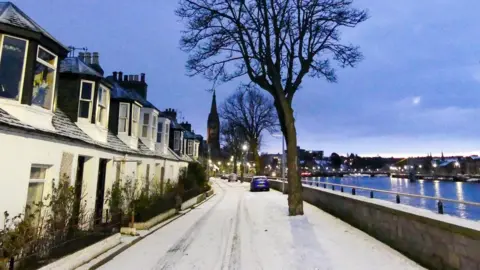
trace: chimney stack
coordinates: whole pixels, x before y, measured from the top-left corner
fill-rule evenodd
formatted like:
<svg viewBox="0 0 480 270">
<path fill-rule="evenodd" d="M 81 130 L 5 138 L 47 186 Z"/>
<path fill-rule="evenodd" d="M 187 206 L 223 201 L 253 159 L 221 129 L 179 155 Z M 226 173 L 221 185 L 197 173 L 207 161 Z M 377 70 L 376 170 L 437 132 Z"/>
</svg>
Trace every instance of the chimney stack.
<svg viewBox="0 0 480 270">
<path fill-rule="evenodd" d="M 89 65 L 91 64 L 91 54 L 90 52 L 86 52 L 85 55 L 84 62 Z"/>
<path fill-rule="evenodd" d="M 128 79 L 129 76 L 128 75 L 124 75 L 124 77 L 123 81 L 127 82 L 129 78 Z"/>
<path fill-rule="evenodd" d="M 115 70 L 113 73 L 113 80 L 116 81 L 117 81 L 118 77 L 117 78 L 117 73 Z"/>
<path fill-rule="evenodd" d="M 97 52 L 93 52 L 92 55 L 92 64 L 96 64 L 99 65 L 99 53 Z"/>
<path fill-rule="evenodd" d="M 79 52 L 78 54 L 78 58 L 82 61 L 85 61 L 85 53 L 83 52 Z"/>
<path fill-rule="evenodd" d="M 144 83 L 145 83 L 145 73 L 141 73 L 141 82 Z"/>
<path fill-rule="evenodd" d="M 121 71 L 119 72 L 118 81 L 122 81 L 123 77 L 123 72 Z"/>
</svg>

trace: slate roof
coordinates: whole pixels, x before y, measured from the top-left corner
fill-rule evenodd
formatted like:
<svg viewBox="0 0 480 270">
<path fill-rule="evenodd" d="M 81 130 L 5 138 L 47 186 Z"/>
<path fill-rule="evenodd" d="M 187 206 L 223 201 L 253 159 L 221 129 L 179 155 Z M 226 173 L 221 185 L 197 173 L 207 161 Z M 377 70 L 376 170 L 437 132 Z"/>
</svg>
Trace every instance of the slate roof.
<svg viewBox="0 0 480 270">
<path fill-rule="evenodd" d="M 171 154 L 171 148 L 169 154 L 163 154 L 152 151 L 145 146 L 139 139 L 138 143 L 138 150 L 129 147 L 115 135 L 109 131 L 107 137 L 107 142 L 105 143 L 96 141 L 91 138 L 85 133 L 75 124 L 70 119 L 67 115 L 57 108 L 52 119 L 52 124 L 55 129 L 55 131 L 41 129 L 25 124 L 4 110 L 0 108 L 0 124 L 23 129 L 54 136 L 61 136 L 67 138 L 81 141 L 81 142 L 100 147 L 125 154 L 132 154 L 156 157 L 179 161 L 177 160 L 188 161 L 184 159 Z"/>
<path fill-rule="evenodd" d="M 57 40 L 38 24 L 21 10 L 17 6 L 10 2 L 0 2 L 0 23 L 8 24 L 17 27 L 29 30 L 35 32 L 39 33 L 49 38 L 57 43 L 65 49 L 68 50 L 70 49 Z"/>
<path fill-rule="evenodd" d="M 194 133 L 187 130 L 185 130 L 184 133 L 184 138 L 187 139 L 197 139 Z"/>
<path fill-rule="evenodd" d="M 97 76 L 98 77 L 103 78 L 103 76 L 94 69 L 89 66 L 77 57 L 68 57 L 66 58 L 60 62 L 60 72 L 63 73 L 70 73 L 81 74 Z"/>
<path fill-rule="evenodd" d="M 135 91 L 136 90 L 126 88 L 122 86 L 117 82 L 110 78 L 107 78 L 110 83 L 112 83 L 113 87 L 111 91 L 111 97 L 115 99 L 125 99 L 139 102 L 143 107 L 156 109 L 156 110 L 160 112 L 160 110 L 153 105 L 153 104 L 148 101 Z"/>
</svg>

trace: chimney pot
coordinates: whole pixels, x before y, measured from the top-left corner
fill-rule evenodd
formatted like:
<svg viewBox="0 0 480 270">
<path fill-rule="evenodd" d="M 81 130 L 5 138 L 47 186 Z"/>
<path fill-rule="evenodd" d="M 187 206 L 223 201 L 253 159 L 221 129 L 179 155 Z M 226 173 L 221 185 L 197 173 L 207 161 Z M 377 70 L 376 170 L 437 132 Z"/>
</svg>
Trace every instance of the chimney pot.
<svg viewBox="0 0 480 270">
<path fill-rule="evenodd" d="M 99 65 L 99 53 L 97 52 L 93 52 L 92 57 L 92 64 L 96 64 Z"/>
<path fill-rule="evenodd" d="M 128 75 L 124 75 L 124 77 L 123 81 L 128 81 Z"/>
<path fill-rule="evenodd" d="M 90 65 L 92 63 L 91 60 L 92 60 L 91 58 L 91 54 L 90 52 L 86 52 L 85 55 L 84 61 L 85 63 Z"/>
<path fill-rule="evenodd" d="M 145 83 L 145 73 L 141 73 L 141 82 Z"/>
<path fill-rule="evenodd" d="M 117 73 L 115 70 L 113 73 L 113 80 L 116 81 L 117 81 Z"/>
<path fill-rule="evenodd" d="M 129 81 L 133 81 L 134 77 L 133 75 L 128 75 L 128 79 Z"/>
<path fill-rule="evenodd" d="M 118 81 L 122 81 L 123 77 L 123 72 L 121 71 L 117 74 L 119 74 L 118 77 Z"/>
<path fill-rule="evenodd" d="M 139 81 L 139 75 L 133 75 L 134 77 L 134 81 Z"/>
<path fill-rule="evenodd" d="M 78 54 L 78 58 L 82 61 L 85 61 L 85 53 L 83 52 L 79 52 Z"/>
</svg>

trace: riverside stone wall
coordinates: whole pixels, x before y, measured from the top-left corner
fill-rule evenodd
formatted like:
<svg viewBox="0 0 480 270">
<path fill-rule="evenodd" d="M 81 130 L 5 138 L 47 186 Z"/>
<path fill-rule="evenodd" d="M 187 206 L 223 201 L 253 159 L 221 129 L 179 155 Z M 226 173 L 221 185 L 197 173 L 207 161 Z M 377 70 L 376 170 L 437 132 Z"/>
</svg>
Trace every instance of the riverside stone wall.
<svg viewBox="0 0 480 270">
<path fill-rule="evenodd" d="M 357 198 L 351 195 L 312 187 L 303 186 L 303 197 L 305 201 L 320 208 L 325 211 L 364 231 L 374 237 L 406 255 L 415 261 L 430 269 L 467 269 L 480 270 L 480 231 L 476 228 L 461 225 L 466 221 L 457 218 L 449 217 L 447 221 L 443 221 L 439 218 L 432 218 L 429 213 L 425 215 L 420 214 L 416 211 L 411 211 L 400 209 L 393 202 L 390 208 L 387 203 L 380 203 L 364 198 Z M 277 190 L 281 190 L 282 186 L 281 182 L 272 180 L 271 187 Z"/>
</svg>

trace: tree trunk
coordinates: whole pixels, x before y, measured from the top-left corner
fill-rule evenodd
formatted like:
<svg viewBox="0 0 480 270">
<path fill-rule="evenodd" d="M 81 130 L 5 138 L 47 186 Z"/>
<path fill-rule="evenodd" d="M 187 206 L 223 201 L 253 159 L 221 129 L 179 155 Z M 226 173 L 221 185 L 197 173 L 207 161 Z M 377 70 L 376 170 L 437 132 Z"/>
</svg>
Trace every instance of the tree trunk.
<svg viewBox="0 0 480 270">
<path fill-rule="evenodd" d="M 236 152 L 234 156 L 233 167 L 234 165 L 233 169 L 233 173 L 237 174 L 237 157 Z"/>
<path fill-rule="evenodd" d="M 285 98 L 280 98 L 280 100 L 276 99 L 275 104 L 284 136 L 287 146 L 287 165 L 288 171 L 287 175 L 288 187 L 288 196 L 289 216 L 304 215 L 303 208 L 302 185 L 299 174 L 297 162 L 297 140 L 295 124 L 293 114 L 293 110 L 291 106 Z"/>
<path fill-rule="evenodd" d="M 260 158 L 258 152 L 258 142 L 255 140 L 254 140 L 250 142 L 251 148 L 252 154 L 253 152 L 253 157 L 255 165 L 255 173 L 258 174 L 259 174 L 261 170 L 260 169 Z"/>
</svg>

